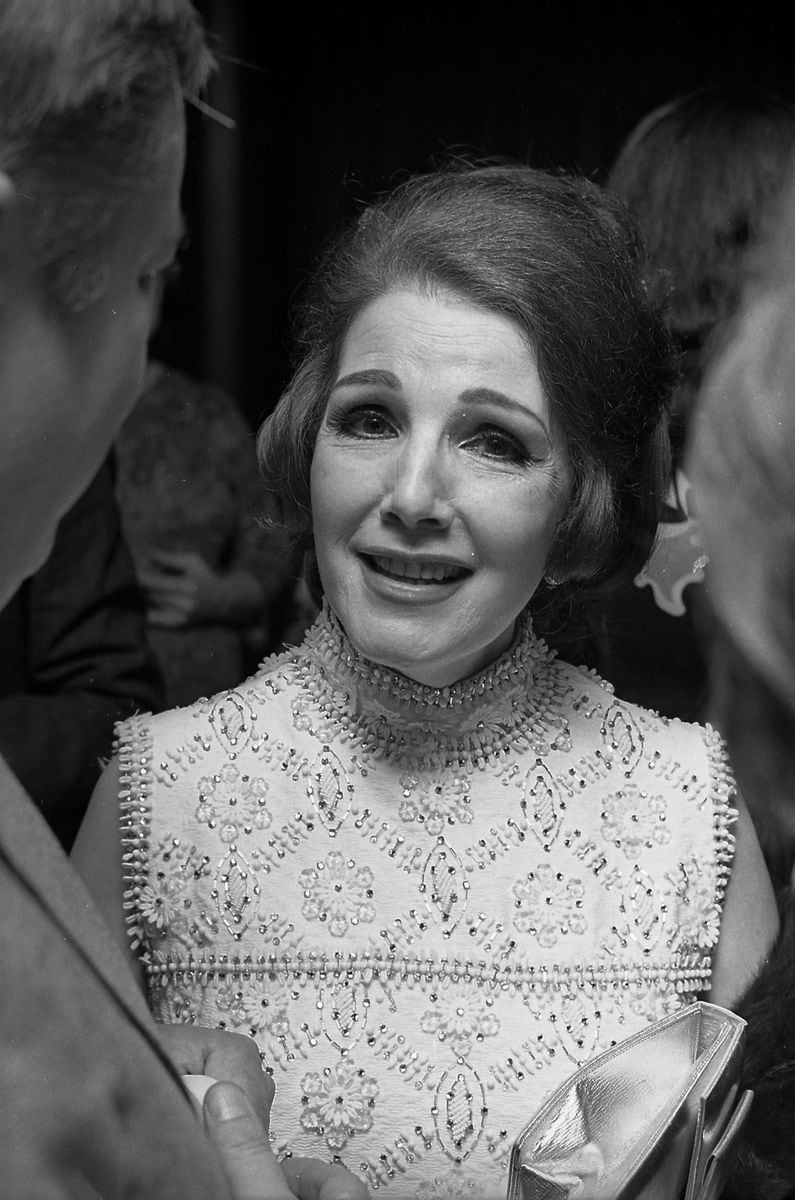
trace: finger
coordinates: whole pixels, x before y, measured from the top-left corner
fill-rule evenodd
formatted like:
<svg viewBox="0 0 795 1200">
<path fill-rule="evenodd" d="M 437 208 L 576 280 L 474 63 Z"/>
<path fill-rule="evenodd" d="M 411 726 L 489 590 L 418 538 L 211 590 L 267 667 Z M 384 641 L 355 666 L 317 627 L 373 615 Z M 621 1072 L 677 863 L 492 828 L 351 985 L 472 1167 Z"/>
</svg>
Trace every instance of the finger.
<svg viewBox="0 0 795 1200">
<path fill-rule="evenodd" d="M 154 592 L 163 591 L 168 591 L 173 585 L 175 578 L 174 572 L 168 573 L 151 566 L 140 569 L 137 573 L 137 579 L 140 586 L 146 590 Z"/>
<path fill-rule="evenodd" d="M 240 1035 L 228 1035 L 241 1041 L 243 1045 L 215 1045 L 207 1055 L 205 1069 L 208 1074 L 219 1080 L 231 1080 L 245 1090 L 262 1124 L 268 1127 L 275 1086 L 271 1076 L 264 1071 L 258 1049 L 253 1041 Z"/>
<path fill-rule="evenodd" d="M 161 608 L 169 608 L 178 613 L 188 613 L 195 603 L 195 596 L 192 589 L 183 585 L 181 581 L 175 583 L 169 590 L 164 590 L 153 599 Z"/>
<path fill-rule="evenodd" d="M 151 626 L 156 628 L 173 629 L 182 628 L 188 624 L 188 617 L 183 613 L 170 608 L 160 607 L 152 607 L 147 612 L 147 618 L 148 622 Z"/>
<path fill-rule="evenodd" d="M 173 609 L 176 611 L 181 611 L 181 599 L 165 589 L 159 589 L 148 592 L 148 600 L 150 607 L 162 610 Z"/>
<path fill-rule="evenodd" d="M 290 1188 L 298 1200 L 368 1200 L 369 1193 L 365 1185 L 346 1168 L 340 1165 L 329 1165 L 318 1159 L 297 1157 L 284 1160 L 281 1165 Z"/>
<path fill-rule="evenodd" d="M 159 573 L 152 571 L 147 575 L 141 574 L 139 581 L 149 594 L 166 599 L 170 597 L 188 596 L 197 589 L 195 581 L 190 575 L 181 573 Z"/>
<path fill-rule="evenodd" d="M 220 1082 L 213 1085 L 206 1094 L 203 1109 L 205 1128 L 216 1148 L 229 1180 L 233 1200 L 294 1200 L 282 1170 L 270 1146 L 267 1133 L 243 1090 L 234 1084 Z"/>
<path fill-rule="evenodd" d="M 164 619 L 183 620 L 188 619 L 194 605 L 194 598 L 188 595 L 182 595 L 178 593 L 163 591 L 155 595 L 151 595 L 149 599 L 150 607 L 157 611 L 158 615 Z"/>
<path fill-rule="evenodd" d="M 163 1025 L 157 1027 L 160 1043 L 180 1073 L 184 1075 L 205 1075 L 220 1081 L 234 1082 L 246 1092 L 262 1124 L 267 1128 L 274 1091 L 273 1081 L 263 1069 L 258 1047 L 252 1039 L 241 1034 L 198 1026 Z"/>
<path fill-rule="evenodd" d="M 153 550 L 150 554 L 150 561 L 169 572 L 177 571 L 181 572 L 193 566 L 200 560 L 200 556 L 194 551 L 173 550 Z"/>
</svg>

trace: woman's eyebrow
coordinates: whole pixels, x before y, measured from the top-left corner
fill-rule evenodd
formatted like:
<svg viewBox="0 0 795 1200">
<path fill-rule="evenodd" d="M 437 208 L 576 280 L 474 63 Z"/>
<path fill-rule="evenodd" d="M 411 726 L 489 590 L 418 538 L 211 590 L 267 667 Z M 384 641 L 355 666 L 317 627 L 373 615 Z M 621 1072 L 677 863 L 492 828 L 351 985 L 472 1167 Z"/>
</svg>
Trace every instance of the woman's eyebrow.
<svg viewBox="0 0 795 1200">
<path fill-rule="evenodd" d="M 548 433 L 547 425 L 542 416 L 521 402 L 500 391 L 484 387 L 468 389 L 461 393 L 460 399 L 464 402 L 470 404 L 485 404 L 533 421 L 537 423 Z"/>
<path fill-rule="evenodd" d="M 352 372 L 340 378 L 334 383 L 334 389 L 347 386 L 366 385 L 373 385 L 385 387 L 392 390 L 401 390 L 401 384 L 399 378 L 392 372 L 381 369 L 369 369 Z"/>
</svg>

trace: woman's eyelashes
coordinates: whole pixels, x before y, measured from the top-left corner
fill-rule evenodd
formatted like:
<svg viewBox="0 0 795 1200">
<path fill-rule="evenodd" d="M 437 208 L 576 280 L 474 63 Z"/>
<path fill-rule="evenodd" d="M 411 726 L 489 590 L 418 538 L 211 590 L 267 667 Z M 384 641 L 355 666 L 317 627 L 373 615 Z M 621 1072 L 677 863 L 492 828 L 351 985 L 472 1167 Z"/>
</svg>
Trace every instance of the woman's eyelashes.
<svg viewBox="0 0 795 1200">
<path fill-rule="evenodd" d="M 378 439 L 395 435 L 397 431 L 388 413 L 382 408 L 373 404 L 362 404 L 344 408 L 331 408 L 326 419 L 331 431 L 341 436 L 369 440 Z"/>
<path fill-rule="evenodd" d="M 524 438 L 519 434 L 491 422 L 473 423 L 468 421 L 466 430 L 451 431 L 448 435 L 451 442 L 467 452 L 495 463 L 517 466 L 539 464 L 549 460 L 551 448 L 545 437 L 539 436 Z M 402 421 L 385 406 L 369 402 L 347 406 L 331 407 L 325 420 L 331 432 L 344 438 L 367 441 L 399 437 L 404 430 Z"/>
<path fill-rule="evenodd" d="M 520 465 L 540 461 L 520 437 L 497 426 L 485 425 L 469 436 L 462 444 L 465 449 L 472 451 L 494 461 Z"/>
</svg>

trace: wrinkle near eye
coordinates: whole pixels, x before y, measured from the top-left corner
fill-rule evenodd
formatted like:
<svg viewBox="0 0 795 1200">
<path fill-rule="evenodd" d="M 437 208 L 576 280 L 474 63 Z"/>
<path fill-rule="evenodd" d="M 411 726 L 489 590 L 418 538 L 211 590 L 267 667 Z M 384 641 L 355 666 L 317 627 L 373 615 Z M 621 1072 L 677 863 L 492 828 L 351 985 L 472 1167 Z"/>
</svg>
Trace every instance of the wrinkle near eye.
<svg viewBox="0 0 795 1200">
<path fill-rule="evenodd" d="M 401 384 L 397 375 L 390 371 L 382 369 L 364 369 L 348 373 L 337 380 L 334 386 L 334 390 L 358 386 L 373 387 L 382 387 L 392 391 L 401 391 Z"/>
<path fill-rule="evenodd" d="M 355 441 L 376 441 L 394 436 L 398 432 L 395 420 L 387 408 L 376 403 L 343 400 L 335 405 L 333 403 L 326 415 L 324 425 L 332 434 Z"/>
</svg>

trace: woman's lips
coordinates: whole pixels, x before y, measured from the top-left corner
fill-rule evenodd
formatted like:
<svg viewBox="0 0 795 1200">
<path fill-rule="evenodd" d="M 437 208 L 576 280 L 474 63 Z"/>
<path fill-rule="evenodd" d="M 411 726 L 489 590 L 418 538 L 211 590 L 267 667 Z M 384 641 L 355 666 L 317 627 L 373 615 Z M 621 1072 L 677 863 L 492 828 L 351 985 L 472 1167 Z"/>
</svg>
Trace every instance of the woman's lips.
<svg viewBox="0 0 795 1200">
<path fill-rule="evenodd" d="M 409 560 L 379 555 L 363 555 L 370 566 L 380 574 L 414 584 L 432 584 L 456 582 L 470 572 L 466 568 L 453 564 L 431 559 L 413 559 Z"/>
</svg>

